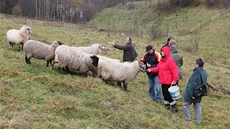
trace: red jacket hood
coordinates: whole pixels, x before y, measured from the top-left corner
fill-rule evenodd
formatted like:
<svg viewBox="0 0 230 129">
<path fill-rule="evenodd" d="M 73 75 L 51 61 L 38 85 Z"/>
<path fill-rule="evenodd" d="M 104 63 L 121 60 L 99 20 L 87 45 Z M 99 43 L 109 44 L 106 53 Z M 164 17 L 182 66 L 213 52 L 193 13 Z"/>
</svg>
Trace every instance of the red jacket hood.
<svg viewBox="0 0 230 129">
<path fill-rule="evenodd" d="M 161 52 L 162 50 L 164 52 L 166 56 L 165 59 L 170 57 L 170 47 L 169 46 L 165 46 L 161 48 Z M 163 58 L 162 57 L 162 59 L 163 59 Z"/>
</svg>

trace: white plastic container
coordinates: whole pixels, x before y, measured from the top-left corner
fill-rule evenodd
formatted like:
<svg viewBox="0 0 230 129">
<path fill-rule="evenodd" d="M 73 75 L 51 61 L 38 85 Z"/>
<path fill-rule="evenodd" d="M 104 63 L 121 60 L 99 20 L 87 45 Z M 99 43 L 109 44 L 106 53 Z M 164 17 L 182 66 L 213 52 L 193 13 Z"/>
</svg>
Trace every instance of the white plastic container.
<svg viewBox="0 0 230 129">
<path fill-rule="evenodd" d="M 179 89 L 180 88 L 176 85 L 177 86 L 171 86 L 168 90 L 173 100 L 177 100 L 181 97 Z"/>
</svg>

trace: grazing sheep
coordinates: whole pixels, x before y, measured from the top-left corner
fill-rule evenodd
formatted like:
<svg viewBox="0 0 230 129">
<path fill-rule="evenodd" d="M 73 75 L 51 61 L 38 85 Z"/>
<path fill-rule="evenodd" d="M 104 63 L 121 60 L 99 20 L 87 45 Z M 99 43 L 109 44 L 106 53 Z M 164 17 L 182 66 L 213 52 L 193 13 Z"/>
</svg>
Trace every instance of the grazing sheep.
<svg viewBox="0 0 230 129">
<path fill-rule="evenodd" d="M 142 61 L 126 62 L 123 63 L 110 60 L 111 61 L 100 59 L 99 61 L 97 75 L 102 78 L 105 82 L 110 81 L 114 81 L 120 83 L 120 84 L 123 83 L 124 89 L 126 92 L 127 90 L 128 82 L 132 80 L 136 79 L 137 74 L 141 71 L 143 71 L 145 70 L 145 66 L 143 62 Z"/>
<path fill-rule="evenodd" d="M 58 47 L 55 52 L 55 57 L 53 65 L 58 62 L 59 68 L 59 72 L 61 72 L 61 70 L 66 69 L 69 71 L 81 73 L 86 73 L 89 71 L 95 72 L 98 65 L 99 58 L 98 57 L 94 55 L 90 55 L 81 51 L 77 51 L 72 47 L 64 45 L 59 47 Z"/>
<path fill-rule="evenodd" d="M 116 59 L 114 59 L 107 57 L 99 55 L 96 56 L 99 58 L 98 68 L 97 66 L 97 70 L 94 74 L 93 72 L 94 75 L 92 76 L 98 77 L 99 76 L 98 73 L 100 73 L 101 68 L 104 62 L 111 63 L 116 62 L 120 62 L 120 60 Z"/>
<path fill-rule="evenodd" d="M 7 41 L 9 42 L 10 48 L 13 48 L 14 44 L 18 44 L 19 45 L 18 48 L 19 52 L 21 50 L 19 49 L 23 49 L 23 45 L 27 40 L 28 40 L 29 36 L 32 32 L 31 28 L 27 26 L 22 26 L 20 30 L 12 29 L 8 31 L 6 35 L 7 37 Z M 20 48 L 20 43 L 22 47 L 22 48 Z"/>
<path fill-rule="evenodd" d="M 31 64 L 30 59 L 33 57 L 37 59 L 45 59 L 43 60 L 47 61 L 47 68 L 52 62 L 52 61 L 55 57 L 55 52 L 56 48 L 60 46 L 62 43 L 58 41 L 51 42 L 53 43 L 50 45 L 45 44 L 41 42 L 33 40 L 28 40 L 24 45 L 25 56 L 25 60 L 27 64 Z"/>
<path fill-rule="evenodd" d="M 101 45 L 97 43 L 90 46 L 86 47 L 73 47 L 75 50 L 84 52 L 88 54 L 96 54 L 94 55 L 101 54 L 106 54 L 107 53 L 106 50 L 107 52 L 106 48 Z"/>
</svg>

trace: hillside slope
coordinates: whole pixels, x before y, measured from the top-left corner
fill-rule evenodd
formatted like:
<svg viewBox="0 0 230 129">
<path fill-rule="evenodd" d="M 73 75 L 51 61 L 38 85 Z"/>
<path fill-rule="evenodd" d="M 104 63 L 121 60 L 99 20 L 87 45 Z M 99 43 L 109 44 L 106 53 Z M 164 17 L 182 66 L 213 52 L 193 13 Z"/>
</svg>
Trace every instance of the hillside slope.
<svg viewBox="0 0 230 129">
<path fill-rule="evenodd" d="M 185 55 L 193 55 L 191 59 L 185 59 L 185 63 L 191 63 L 195 57 L 203 57 L 208 65 L 206 66 L 211 68 L 210 74 L 212 74 L 210 82 L 222 86 L 226 87 L 230 89 L 229 83 L 230 75 L 229 76 L 230 50 L 229 39 L 230 31 L 229 33 L 230 25 L 229 27 L 230 13 L 228 12 L 224 13 L 218 18 L 216 20 L 207 22 L 211 16 L 217 16 L 220 12 L 220 8 L 216 8 L 208 9 L 205 5 L 201 4 L 198 6 L 193 6 L 181 9 L 170 11 L 161 11 L 155 7 L 157 5 L 152 5 L 144 4 L 147 2 L 134 2 L 134 9 L 129 9 L 129 5 L 119 5 L 113 8 L 106 9 L 101 12 L 97 17 L 90 22 L 96 25 L 103 26 L 125 31 L 128 30 L 133 30 L 139 32 L 146 32 L 148 33 L 154 28 L 161 32 L 180 32 L 182 36 L 175 34 L 171 34 L 176 40 L 181 53 Z M 186 34 L 188 33 L 183 34 L 183 30 L 189 30 L 200 23 L 204 23 L 205 20 L 205 24 L 197 31 L 192 33 Z M 163 45 L 167 38 L 166 36 L 164 37 L 157 37 L 153 42 L 159 44 L 156 47 Z"/>
<path fill-rule="evenodd" d="M 186 122 L 183 118 L 183 111 L 182 100 L 178 101 L 179 112 L 174 114 L 169 111 L 165 110 L 163 104 L 158 104 L 149 99 L 148 92 L 147 76 L 140 72 L 137 80 L 130 82 L 128 88 L 129 92 L 125 92 L 116 85 L 107 85 L 101 79 L 88 76 L 86 77 L 78 75 L 67 74 L 59 74 L 57 69 L 51 71 L 46 65 L 46 61 L 31 59 L 31 65 L 27 65 L 24 60 L 24 52 L 18 52 L 16 46 L 12 49 L 9 48 L 5 36 L 7 30 L 14 28 L 18 29 L 25 24 L 16 19 L 9 20 L 7 19 L 0 19 L 0 62 L 0 128 L 79 128 L 155 128 L 159 129 L 198 128 L 229 128 L 230 115 L 229 108 L 230 107 L 229 96 L 218 94 L 211 91 L 209 96 L 203 99 L 203 121 L 199 126 L 192 122 Z M 81 46 L 85 46 L 97 42 L 102 44 L 110 49 L 107 56 L 121 59 L 122 52 L 113 48 L 106 42 L 115 40 L 121 44 L 125 38 L 121 35 L 111 34 L 109 38 L 106 33 L 78 27 L 62 27 L 37 24 L 34 23 L 29 25 L 33 31 L 31 38 L 37 40 L 49 43 L 55 40 L 61 41 L 68 45 Z M 186 61 L 183 67 L 185 72 L 185 78 L 180 82 L 182 92 L 185 87 L 188 78 L 191 74 L 193 60 L 198 56 L 206 55 L 205 51 L 193 54 L 183 51 L 182 52 Z M 137 48 L 138 54 L 142 55 L 149 41 L 132 37 Z M 219 67 L 208 62 L 206 68 L 209 74 L 210 82 L 215 76 L 215 71 Z M 176 37 L 181 48 L 184 41 L 189 41 L 187 37 Z M 163 39 L 152 42 L 159 51 Z M 209 43 L 209 39 L 201 42 L 199 49 L 205 50 L 206 46 L 205 42 Z M 219 70 L 226 73 L 230 71 L 224 67 Z M 211 47 L 213 51 L 218 51 L 217 46 Z M 215 57 L 216 62 L 223 59 Z M 202 28 L 206 31 L 210 27 Z M 222 18 L 228 20 L 229 16 Z"/>
</svg>

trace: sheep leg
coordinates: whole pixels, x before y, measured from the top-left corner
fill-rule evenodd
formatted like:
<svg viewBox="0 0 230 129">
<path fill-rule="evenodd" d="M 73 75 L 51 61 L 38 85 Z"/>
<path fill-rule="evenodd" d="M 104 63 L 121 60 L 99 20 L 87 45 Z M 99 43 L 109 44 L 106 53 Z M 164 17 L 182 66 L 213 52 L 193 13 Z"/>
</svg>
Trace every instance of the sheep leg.
<svg viewBox="0 0 230 129">
<path fill-rule="evenodd" d="M 51 69 L 53 70 L 54 69 L 55 61 L 53 61 L 51 65 Z"/>
<path fill-rule="evenodd" d="M 18 51 L 23 50 L 23 43 L 20 43 L 18 46 Z M 21 44 L 22 47 L 20 47 Z"/>
<path fill-rule="evenodd" d="M 106 79 L 101 79 L 107 84 L 108 84 L 108 80 Z"/>
<path fill-rule="evenodd" d="M 54 67 L 55 62 L 53 60 L 53 63 L 51 65 L 51 71 L 52 69 L 53 71 Z"/>
<path fill-rule="evenodd" d="M 63 72 L 63 68 L 59 67 L 59 73 L 62 74 Z"/>
<path fill-rule="evenodd" d="M 65 69 L 67 72 L 71 72 L 70 71 L 67 65 L 65 68 Z"/>
<path fill-rule="evenodd" d="M 127 88 L 128 83 L 125 83 L 123 80 L 124 91 L 128 92 L 126 91 L 128 91 Z"/>
<path fill-rule="evenodd" d="M 52 60 L 48 60 L 50 61 L 47 61 L 47 67 L 50 65 L 48 64 L 52 65 Z"/>
<path fill-rule="evenodd" d="M 18 47 L 18 51 L 20 51 L 21 47 L 20 49 L 20 44 Z"/>
<path fill-rule="evenodd" d="M 120 88 L 122 85 L 122 83 L 121 82 L 117 82 L 117 84 Z"/>
<path fill-rule="evenodd" d="M 31 64 L 30 59 L 27 58 L 27 56 L 25 56 L 25 60 L 27 64 Z"/>
<path fill-rule="evenodd" d="M 14 48 L 13 47 L 14 44 L 11 42 L 9 42 L 10 48 Z"/>
</svg>

